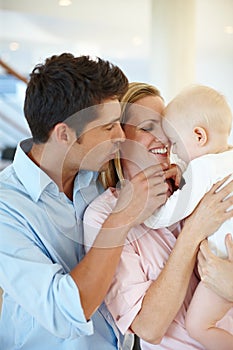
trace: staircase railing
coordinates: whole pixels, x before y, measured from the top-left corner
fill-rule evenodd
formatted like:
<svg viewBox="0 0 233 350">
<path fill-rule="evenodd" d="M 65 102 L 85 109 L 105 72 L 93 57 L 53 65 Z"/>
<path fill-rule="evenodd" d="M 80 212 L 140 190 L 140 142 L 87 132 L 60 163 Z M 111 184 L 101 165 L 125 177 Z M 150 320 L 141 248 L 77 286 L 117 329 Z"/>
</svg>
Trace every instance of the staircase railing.
<svg viewBox="0 0 233 350">
<path fill-rule="evenodd" d="M 27 78 L 20 74 L 11 67 L 5 62 L 1 59 L 0 60 L 0 66 L 3 67 L 8 74 L 13 75 L 13 76 L 27 84 L 28 82 Z"/>
<path fill-rule="evenodd" d="M 16 98 L 18 89 L 16 88 L 22 83 L 27 84 L 28 82 L 27 78 L 19 73 L 0 58 L 0 67 L 2 67 L 6 73 L 6 74 L 2 76 L 1 82 L 0 97 L 0 102 L 1 107 L 0 114 L 0 172 L 8 163 L 7 159 L 12 159 L 13 157 L 14 149 L 19 141 L 23 138 L 30 137 L 31 134 L 23 116 L 23 110 L 20 106 L 21 102 L 17 103 L 18 98 Z"/>
</svg>

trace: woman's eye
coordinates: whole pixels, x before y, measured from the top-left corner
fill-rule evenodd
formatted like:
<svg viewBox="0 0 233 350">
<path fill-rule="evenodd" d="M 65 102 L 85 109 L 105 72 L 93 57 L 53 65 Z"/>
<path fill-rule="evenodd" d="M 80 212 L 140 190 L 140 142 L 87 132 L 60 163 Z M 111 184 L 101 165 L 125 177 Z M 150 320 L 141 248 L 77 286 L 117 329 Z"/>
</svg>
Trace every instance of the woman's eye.
<svg viewBox="0 0 233 350">
<path fill-rule="evenodd" d="M 142 127 L 140 128 L 142 131 L 149 132 L 150 132 L 154 129 L 151 127 Z"/>
</svg>

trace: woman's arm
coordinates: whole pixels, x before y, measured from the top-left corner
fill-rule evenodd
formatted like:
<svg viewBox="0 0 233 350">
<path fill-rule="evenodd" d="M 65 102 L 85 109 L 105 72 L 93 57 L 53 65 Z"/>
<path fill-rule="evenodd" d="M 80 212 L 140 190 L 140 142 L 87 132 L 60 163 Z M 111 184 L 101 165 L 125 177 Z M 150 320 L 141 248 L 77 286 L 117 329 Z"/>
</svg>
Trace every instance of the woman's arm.
<svg viewBox="0 0 233 350">
<path fill-rule="evenodd" d="M 167 329 L 175 317 L 183 302 L 186 294 L 190 279 L 196 259 L 196 255 L 201 241 L 218 229 L 223 222 L 233 216 L 233 211 L 226 213 L 226 209 L 232 205 L 233 201 L 233 196 L 224 201 L 223 200 L 228 193 L 232 192 L 233 186 L 233 181 L 219 192 L 215 193 L 216 190 L 222 182 L 216 185 L 207 193 L 191 216 L 186 221 L 184 227 L 178 238 L 175 246 L 165 266 L 157 280 L 153 282 L 147 291 L 143 300 L 141 309 L 132 323 L 131 328 L 138 336 L 149 342 L 156 344 L 160 342 L 167 330 Z"/>
<path fill-rule="evenodd" d="M 231 302 L 233 302 L 233 240 L 231 234 L 227 234 L 225 240 L 226 246 L 228 254 L 228 259 L 223 259 L 218 257 L 213 254 L 209 248 L 207 240 L 203 241 L 200 247 L 200 250 L 198 254 L 198 269 L 201 279 L 205 285 L 220 296 L 226 299 Z M 233 233 L 233 226 L 232 228 L 232 235 Z"/>
</svg>

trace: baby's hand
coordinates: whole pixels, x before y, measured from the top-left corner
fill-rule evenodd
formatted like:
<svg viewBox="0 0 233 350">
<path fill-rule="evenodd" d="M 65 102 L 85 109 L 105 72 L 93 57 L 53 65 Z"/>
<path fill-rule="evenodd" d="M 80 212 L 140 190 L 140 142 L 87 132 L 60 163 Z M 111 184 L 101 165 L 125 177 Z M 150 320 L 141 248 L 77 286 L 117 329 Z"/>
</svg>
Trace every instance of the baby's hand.
<svg viewBox="0 0 233 350">
<path fill-rule="evenodd" d="M 174 190 L 179 188 L 180 184 L 181 184 L 182 174 L 181 170 L 179 166 L 175 164 L 171 164 L 169 168 L 164 172 L 165 177 L 167 180 L 172 179 L 174 182 L 175 187 Z"/>
</svg>

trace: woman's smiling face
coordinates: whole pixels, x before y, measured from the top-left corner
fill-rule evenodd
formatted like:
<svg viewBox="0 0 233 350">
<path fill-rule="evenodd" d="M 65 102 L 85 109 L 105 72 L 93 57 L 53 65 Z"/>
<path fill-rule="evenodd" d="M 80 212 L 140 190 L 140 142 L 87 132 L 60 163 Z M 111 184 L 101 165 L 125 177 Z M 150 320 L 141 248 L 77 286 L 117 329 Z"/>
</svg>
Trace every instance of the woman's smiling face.
<svg viewBox="0 0 233 350">
<path fill-rule="evenodd" d="M 164 108 L 164 101 L 158 96 L 149 95 L 141 98 L 129 106 L 127 112 L 127 118 L 123 128 L 125 133 L 126 139 L 125 145 L 122 145 L 125 150 L 127 146 L 127 152 L 127 158 L 133 160 L 134 163 L 138 163 L 136 156 L 140 159 L 144 159 L 148 166 L 147 158 L 151 164 L 160 163 L 169 163 L 169 150 L 168 148 L 169 142 L 162 128 L 161 115 Z M 146 149 L 147 155 L 145 152 Z"/>
</svg>

